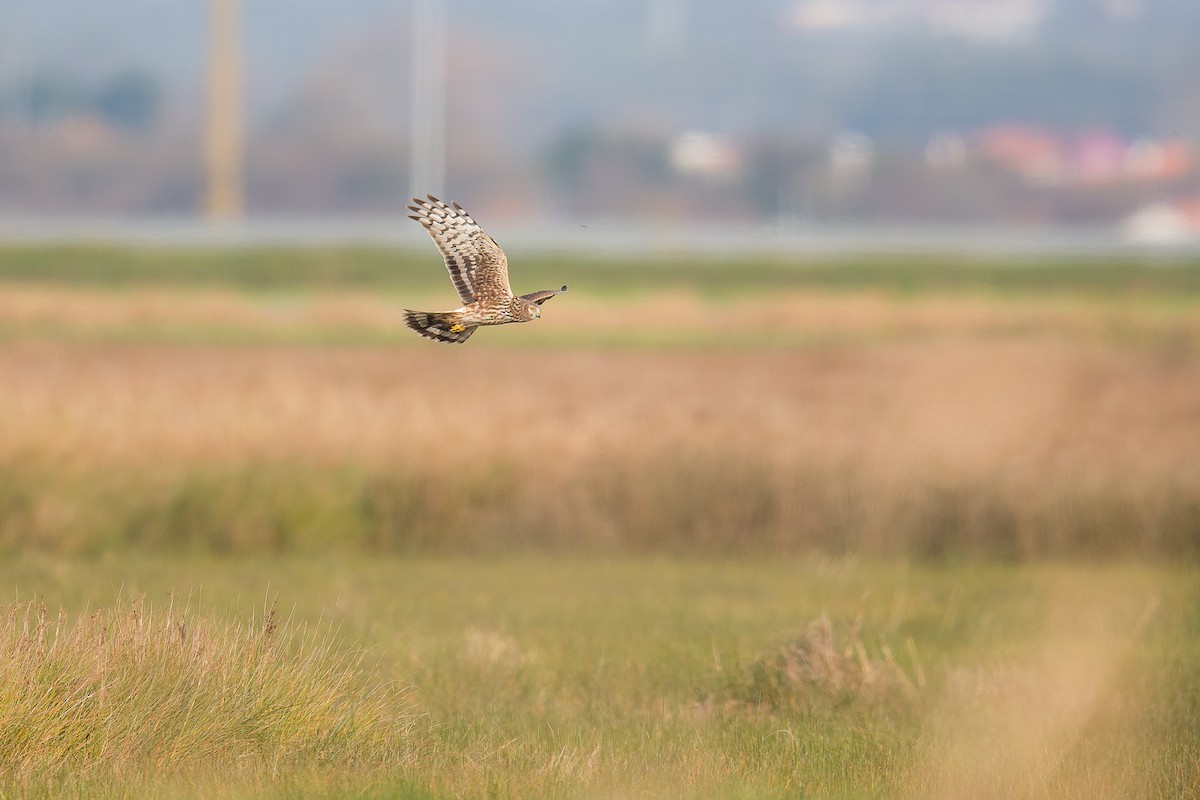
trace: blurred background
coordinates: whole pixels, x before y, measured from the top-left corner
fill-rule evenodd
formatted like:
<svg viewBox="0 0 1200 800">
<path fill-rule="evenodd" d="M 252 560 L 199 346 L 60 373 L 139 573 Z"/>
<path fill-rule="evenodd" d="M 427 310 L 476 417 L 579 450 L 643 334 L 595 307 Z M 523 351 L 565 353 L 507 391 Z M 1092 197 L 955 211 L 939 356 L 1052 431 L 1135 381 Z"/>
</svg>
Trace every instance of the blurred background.
<svg viewBox="0 0 1200 800">
<path fill-rule="evenodd" d="M 631 220 L 644 225 L 810 228 L 861 225 L 947 231 L 957 226 L 1021 227 L 1033 231 L 1087 230 L 1098 236 L 1180 244 L 1200 236 L 1200 83 L 1200 6 L 1189 0 L 759 0 L 750 3 L 616 0 L 586 4 L 349 0 L 337 4 L 272 0 L 196 0 L 186 3 L 5 0 L 0 6 L 0 212 L 10 232 L 30 229 L 12 220 L 243 218 L 250 223 L 281 219 L 372 220 L 390 226 L 412 193 L 446 193 L 488 220 L 512 219 L 548 233 L 565 224 Z"/>
<path fill-rule="evenodd" d="M 0 616 L 0 797 L 685 797 L 1181 798 L 1200 788 L 1200 10 L 1199 0 L 505 0 L 0 0 L 0 586 L 12 599 Z M 445 310 L 460 302 L 427 234 L 405 216 L 409 196 L 429 192 L 463 204 L 506 247 L 517 292 L 570 285 L 535 324 L 483 329 L 461 348 L 425 341 L 403 327 L 403 309 Z M 320 652 L 324 629 L 354 658 L 297 662 L 290 654 Z M 260 599 L 249 628 L 215 625 Z M 342 682 L 363 666 L 362 693 Z"/>
</svg>

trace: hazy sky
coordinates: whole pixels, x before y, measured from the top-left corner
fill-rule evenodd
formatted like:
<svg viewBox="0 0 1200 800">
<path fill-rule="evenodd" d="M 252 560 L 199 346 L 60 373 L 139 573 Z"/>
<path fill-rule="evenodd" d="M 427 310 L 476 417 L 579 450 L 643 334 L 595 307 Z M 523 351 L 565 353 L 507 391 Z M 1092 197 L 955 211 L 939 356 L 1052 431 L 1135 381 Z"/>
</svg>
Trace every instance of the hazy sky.
<svg viewBox="0 0 1200 800">
<path fill-rule="evenodd" d="M 959 73 L 964 60 L 993 59 L 979 74 L 990 85 L 949 87 L 967 98 L 998 90 L 1035 88 L 1049 70 L 1092 81 L 1092 86 L 1063 85 L 1064 104 L 1097 101 L 1113 106 L 1111 86 L 1133 101 L 1176 60 L 1175 75 L 1190 74 L 1197 60 L 1187 24 L 1200 22 L 1195 0 L 963 0 L 959 3 L 868 0 L 612 0 L 567 4 L 550 0 L 455 0 L 446 3 L 450 40 L 450 89 L 474 103 L 473 93 L 510 104 L 531 131 L 549 132 L 601 122 L 611 127 L 703 128 L 738 134 L 774 129 L 805 133 L 804 125 L 823 131 L 871 119 L 897 86 Z M 121 68 L 149 69 L 163 82 L 171 99 L 196 108 L 203 86 L 208 17 L 208 0 L 0 0 L 0 80 L 11 84 L 35 70 L 51 69 L 99 80 Z M 304 87 L 343 85 L 402 108 L 410 59 L 410 0 L 243 0 L 246 80 L 250 119 L 257 122 L 286 110 Z M 803 9 L 845 6 L 853 12 L 832 19 L 860 20 L 858 28 L 811 30 Z M 932 48 L 946 51 L 909 76 L 896 74 Z M 1000 47 L 1036 49 L 1041 60 L 995 54 Z M 978 32 L 989 19 L 1010 37 L 999 43 Z M 904 52 L 887 43 L 903 37 L 926 37 Z M 1155 9 L 1140 19 L 1115 16 L 1113 9 Z M 1153 15 L 1158 28 L 1136 27 Z M 929 101 L 941 102 L 936 84 Z"/>
</svg>

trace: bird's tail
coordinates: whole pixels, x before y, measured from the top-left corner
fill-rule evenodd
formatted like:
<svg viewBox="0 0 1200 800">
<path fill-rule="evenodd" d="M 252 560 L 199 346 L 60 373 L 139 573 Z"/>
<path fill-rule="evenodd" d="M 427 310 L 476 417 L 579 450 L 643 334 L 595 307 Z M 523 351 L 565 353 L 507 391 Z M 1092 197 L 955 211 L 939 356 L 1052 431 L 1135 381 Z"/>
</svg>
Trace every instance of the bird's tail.
<svg viewBox="0 0 1200 800">
<path fill-rule="evenodd" d="M 461 343 L 466 341 L 476 329 L 476 325 L 466 325 L 461 321 L 462 313 L 458 311 L 444 312 L 425 312 L 405 310 L 404 315 L 405 324 L 418 334 L 427 338 L 446 343 Z"/>
</svg>

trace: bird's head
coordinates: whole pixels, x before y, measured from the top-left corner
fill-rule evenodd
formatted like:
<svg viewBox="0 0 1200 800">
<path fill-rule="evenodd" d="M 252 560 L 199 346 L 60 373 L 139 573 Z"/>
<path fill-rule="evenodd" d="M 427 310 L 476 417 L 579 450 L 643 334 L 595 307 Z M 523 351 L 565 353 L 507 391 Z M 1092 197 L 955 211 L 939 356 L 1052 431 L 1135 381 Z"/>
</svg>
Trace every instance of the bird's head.
<svg viewBox="0 0 1200 800">
<path fill-rule="evenodd" d="M 517 313 L 521 321 L 528 321 L 540 317 L 540 306 L 552 297 L 567 291 L 567 286 L 563 285 L 559 290 L 542 290 L 523 295 L 517 298 L 518 304 Z"/>
<path fill-rule="evenodd" d="M 522 300 L 518 308 L 519 317 L 521 321 L 531 321 L 541 316 L 541 311 L 540 306 L 536 303 L 525 300 Z"/>
<path fill-rule="evenodd" d="M 555 295 L 564 293 L 566 286 L 561 289 L 543 289 L 539 291 L 532 291 L 528 294 L 524 294 L 517 298 L 517 318 L 526 324 L 531 319 L 538 319 L 541 315 L 541 305 Z"/>
</svg>

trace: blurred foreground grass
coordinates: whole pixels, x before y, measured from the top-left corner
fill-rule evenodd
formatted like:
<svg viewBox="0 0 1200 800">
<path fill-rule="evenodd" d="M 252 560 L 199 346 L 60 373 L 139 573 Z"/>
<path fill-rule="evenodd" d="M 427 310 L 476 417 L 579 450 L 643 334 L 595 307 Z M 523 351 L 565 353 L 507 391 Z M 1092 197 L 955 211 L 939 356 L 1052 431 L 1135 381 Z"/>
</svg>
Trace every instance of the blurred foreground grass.
<svg viewBox="0 0 1200 800">
<path fill-rule="evenodd" d="M 96 561 L 28 556 L 0 564 L 0 582 L 21 598 L 40 592 L 50 608 L 50 633 L 0 636 L 0 741 L 57 741 L 57 747 L 26 749 L 20 769 L 3 771 L 0 793 L 22 795 L 280 797 L 319 793 L 373 797 L 788 797 L 1173 798 L 1194 795 L 1200 775 L 1200 736 L 1194 724 L 1200 690 L 1200 584 L 1194 570 L 1138 566 L 917 566 L 845 560 L 545 559 L 156 559 L 130 555 Z M 232 715 L 214 715 L 210 676 L 182 655 L 224 652 L 240 697 Z M 262 625 L 230 626 L 276 600 L 287 623 L 269 660 L 256 647 Z M 96 611 L 80 634 L 62 630 L 78 657 L 68 666 L 54 657 L 54 608 Z M 108 685 L 108 696 L 57 694 L 71 676 Z M 125 737 L 161 692 L 171 695 L 138 738 Z M 191 633 L 184 648 L 175 625 L 165 625 L 167 603 Z M 291 632 L 315 627 L 325 633 L 299 650 Z M 288 676 L 295 702 L 280 705 L 276 675 Z M 353 714 L 359 727 L 319 727 Z M 107 654 L 107 671 L 93 668 L 99 647 Z M 330 664 L 339 681 L 319 680 Z M 108 739 L 81 739 L 92 728 Z M 374 739 L 391 726 L 391 741 Z"/>
</svg>

